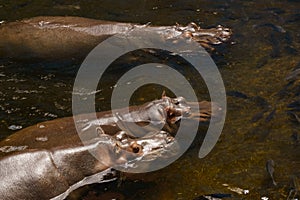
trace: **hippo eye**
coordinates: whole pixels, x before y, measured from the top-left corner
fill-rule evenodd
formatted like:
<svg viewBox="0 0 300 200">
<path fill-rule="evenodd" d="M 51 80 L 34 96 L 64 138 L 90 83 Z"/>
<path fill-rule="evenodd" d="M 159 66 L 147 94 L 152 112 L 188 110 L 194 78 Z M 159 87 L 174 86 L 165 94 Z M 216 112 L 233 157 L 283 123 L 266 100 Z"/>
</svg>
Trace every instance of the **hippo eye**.
<svg viewBox="0 0 300 200">
<path fill-rule="evenodd" d="M 179 101 L 175 100 L 172 102 L 176 105 L 179 105 Z"/>
<path fill-rule="evenodd" d="M 133 147 L 132 151 L 134 152 L 132 153 L 137 153 L 141 150 L 140 149 L 137 145 L 136 147 Z"/>
</svg>

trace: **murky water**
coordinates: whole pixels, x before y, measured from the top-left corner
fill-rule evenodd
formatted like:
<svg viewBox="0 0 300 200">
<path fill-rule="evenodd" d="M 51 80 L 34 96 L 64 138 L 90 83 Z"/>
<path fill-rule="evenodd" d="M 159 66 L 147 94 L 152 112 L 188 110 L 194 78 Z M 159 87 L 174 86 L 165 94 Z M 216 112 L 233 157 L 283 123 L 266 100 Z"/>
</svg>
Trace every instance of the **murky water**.
<svg viewBox="0 0 300 200">
<path fill-rule="evenodd" d="M 282 1 L 236 1 L 232 0 L 206 1 L 195 1 L 191 0 L 178 2 L 168 1 L 121 1 L 114 3 L 107 1 L 28 1 L 8 1 L 0 0 L 0 20 L 11 21 L 41 15 L 71 15 L 116 21 L 142 23 L 150 22 L 155 25 L 172 25 L 176 23 L 184 24 L 193 21 L 206 28 L 220 24 L 233 29 L 233 43 L 218 48 L 213 57 L 222 75 L 228 95 L 228 109 L 225 127 L 217 144 L 211 153 L 201 160 L 197 156 L 201 135 L 184 156 L 168 167 L 156 172 L 140 175 L 129 176 L 122 182 L 90 186 L 85 199 L 123 198 L 128 199 L 193 199 L 201 195 L 217 193 L 231 194 L 234 199 L 259 199 L 264 196 L 273 199 L 286 199 L 292 186 L 291 177 L 295 176 L 300 180 L 300 147 L 299 143 L 300 123 L 296 118 L 300 113 L 299 103 L 292 103 L 300 100 L 299 77 L 296 72 L 287 80 L 292 71 L 300 68 L 299 52 L 300 48 L 300 2 L 296 0 Z M 78 67 L 77 65 L 34 64 L 20 63 L 4 59 L 0 65 L 0 140 L 19 129 L 32 125 L 38 122 L 71 115 L 71 95 L 73 83 Z M 132 104 L 138 104 L 156 98 L 162 89 L 149 87 L 140 90 Z M 97 97 L 102 111 L 109 108 L 109 94 L 113 89 L 108 81 L 107 85 L 101 89 Z M 278 185 L 274 186 L 265 166 L 270 158 L 275 162 L 274 178 Z M 249 194 L 242 194 L 232 191 L 234 187 L 249 190 Z M 204 99 L 208 98 L 204 87 L 197 89 Z M 199 134 L 204 134 L 206 127 L 199 129 Z"/>
</svg>

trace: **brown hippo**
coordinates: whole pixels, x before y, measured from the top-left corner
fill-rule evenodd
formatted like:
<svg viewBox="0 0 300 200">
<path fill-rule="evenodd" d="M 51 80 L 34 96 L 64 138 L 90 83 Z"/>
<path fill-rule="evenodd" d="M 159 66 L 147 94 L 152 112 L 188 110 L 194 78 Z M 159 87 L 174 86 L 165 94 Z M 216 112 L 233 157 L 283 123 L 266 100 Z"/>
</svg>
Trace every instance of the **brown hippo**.
<svg viewBox="0 0 300 200">
<path fill-rule="evenodd" d="M 153 134 L 140 138 L 133 138 L 131 133 L 120 130 L 126 123 L 137 122 L 141 124 L 148 123 L 150 119 L 158 121 L 165 124 L 164 128 L 172 132 L 176 132 L 177 124 L 182 118 L 194 119 L 205 122 L 211 118 L 211 114 L 216 115 L 220 108 L 215 105 L 208 102 L 202 102 L 196 103 L 186 102 L 184 98 L 180 97 L 176 98 L 170 98 L 163 95 L 161 99 L 150 102 L 140 106 L 130 107 L 130 114 L 119 109 L 117 115 L 113 115 L 111 111 L 97 113 L 99 118 L 96 122 L 85 122 L 84 128 L 90 130 L 99 130 L 100 134 L 85 142 L 85 146 L 83 146 L 76 129 L 72 117 L 68 117 L 40 123 L 17 132 L 0 142 L 0 166 L 1 170 L 0 175 L 0 193 L 3 199 L 63 199 L 71 192 L 81 186 L 97 182 L 104 182 L 107 174 L 111 173 L 109 166 L 116 163 L 120 165 L 135 161 L 135 156 L 126 157 L 122 154 L 115 153 L 121 149 L 127 152 L 131 152 L 143 160 L 147 161 L 147 156 L 151 156 L 151 160 L 156 159 L 161 152 L 165 152 L 167 147 L 174 143 L 173 137 L 164 131 L 156 130 Z M 201 113 L 193 113 L 193 106 L 199 105 Z M 89 151 L 93 151 L 102 161 L 101 163 L 91 155 Z M 86 113 L 83 118 L 89 116 Z"/>
<path fill-rule="evenodd" d="M 161 99 L 155 100 L 140 106 L 131 106 L 128 114 L 126 109 L 117 110 L 119 117 L 117 117 L 110 111 L 106 111 L 97 113 L 98 120 L 94 121 L 85 121 L 90 117 L 89 114 L 84 114 L 80 115 L 82 126 L 82 132 L 89 132 L 89 130 L 94 130 L 98 127 L 102 128 L 106 134 L 113 135 L 122 130 L 124 126 L 120 127 L 118 121 L 122 120 L 122 124 L 128 124 L 130 133 L 139 131 L 140 136 L 142 136 L 148 132 L 160 130 L 163 125 L 162 130 L 166 131 L 174 136 L 178 128 L 179 122 L 181 118 L 186 118 L 200 121 L 204 123 L 208 122 L 212 118 L 217 119 L 222 110 L 218 105 L 206 101 L 198 102 L 186 102 L 183 97 L 171 98 L 164 96 Z M 39 123 L 35 125 L 26 128 L 17 132 L 0 142 L 0 148 L 6 146 L 26 146 L 30 148 L 35 148 L 36 144 L 39 147 L 43 146 L 47 147 L 51 146 L 52 147 L 67 144 L 71 144 L 81 142 L 75 126 L 73 117 L 72 116 Z M 131 130 L 130 127 L 130 123 L 138 123 L 142 128 L 138 130 Z M 152 126 L 143 129 L 143 125 L 147 125 L 154 120 L 157 120 L 158 127 Z M 194 113 L 194 106 L 199 106 L 200 113 Z M 0 158 L 2 154 L 0 150 Z M 42 143 L 41 140 L 45 140 Z"/>
<path fill-rule="evenodd" d="M 207 29 L 202 29 L 194 23 L 191 23 L 186 26 L 174 25 L 176 26 L 159 26 L 141 25 L 129 23 L 125 23 L 106 21 L 77 17 L 58 17 L 42 16 L 14 22 L 4 23 L 0 25 L 0 58 L 30 59 L 55 60 L 68 60 L 84 58 L 91 50 L 101 42 L 114 34 L 125 33 L 133 29 L 142 29 L 147 28 L 167 38 L 173 38 L 182 37 L 191 38 L 199 43 L 203 46 L 208 48 L 212 45 L 223 43 L 229 39 L 231 34 L 230 29 L 219 26 L 215 28 Z"/>
<path fill-rule="evenodd" d="M 182 98 L 169 98 L 164 96 L 160 99 L 143 105 L 130 108 L 130 113 L 118 110 L 116 116 L 111 111 L 98 113 L 98 119 L 94 121 L 82 121 L 82 132 L 100 130 L 100 136 L 90 138 L 84 147 L 76 131 L 73 118 L 69 117 L 41 123 L 24 129 L 12 135 L 0 142 L 0 196 L 4 199 L 63 199 L 72 191 L 81 186 L 92 183 L 105 181 L 105 176 L 112 171 L 108 166 L 111 160 L 115 163 L 125 164 L 135 160 L 115 153 L 116 147 L 140 156 L 144 160 L 146 155 L 155 156 L 158 151 L 165 151 L 166 147 L 174 141 L 168 134 L 175 134 L 180 120 L 184 118 L 194 119 L 204 122 L 208 121 L 217 114 L 217 106 L 208 102 L 187 102 Z M 220 26 L 210 29 L 202 29 L 193 23 L 186 26 L 163 26 L 159 27 L 126 23 L 120 23 L 73 17 L 38 17 L 30 19 L 0 24 L 0 58 L 27 59 L 33 60 L 37 59 L 44 60 L 75 60 L 84 58 L 96 45 L 114 34 L 125 33 L 133 29 L 149 28 L 167 38 L 183 37 L 192 39 L 207 47 L 227 41 L 231 34 L 230 30 Z M 146 129 L 140 134 L 141 129 L 130 131 L 130 123 L 138 123 L 141 127 L 154 121 L 163 126 L 163 130 L 154 126 L 152 130 Z M 153 132 L 156 134 L 137 139 L 131 135 L 143 134 Z M 89 150 L 95 152 L 104 162 L 100 162 L 90 155 Z M 119 141 L 124 135 L 124 127 L 125 133 L 129 137 L 128 144 Z M 193 106 L 200 106 L 200 113 L 193 112 Z M 83 119 L 88 119 L 89 114 L 81 115 Z M 143 149 L 151 149 L 145 153 Z"/>
<path fill-rule="evenodd" d="M 151 161 L 158 157 L 162 157 L 162 153 L 168 153 L 166 149 L 174 144 L 174 138 L 164 131 L 159 131 L 147 137 L 137 139 L 128 137 L 126 132 L 122 131 L 113 136 L 105 134 L 103 130 L 98 127 L 100 131 L 99 136 L 90 140 L 83 145 L 82 143 L 76 143 L 60 145 L 54 147 L 41 145 L 40 147 L 30 148 L 14 152 L 6 152 L 7 155 L 0 159 L 0 195 L 2 200 L 11 200 L 20 199 L 33 200 L 37 199 L 46 200 L 51 199 L 59 200 L 64 199 L 74 190 L 80 187 L 88 184 L 106 182 L 115 179 L 111 166 L 126 166 L 126 168 L 134 165 L 138 161 L 147 162 L 149 155 Z M 94 157 L 91 152 L 97 156 Z"/>
</svg>

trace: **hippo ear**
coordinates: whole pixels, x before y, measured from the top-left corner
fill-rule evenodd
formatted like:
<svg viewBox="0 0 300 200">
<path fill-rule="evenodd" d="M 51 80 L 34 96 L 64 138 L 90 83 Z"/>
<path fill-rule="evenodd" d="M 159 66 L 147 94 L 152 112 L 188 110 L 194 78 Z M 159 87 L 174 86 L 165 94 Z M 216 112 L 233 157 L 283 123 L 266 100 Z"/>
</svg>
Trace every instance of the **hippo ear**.
<svg viewBox="0 0 300 200">
<path fill-rule="evenodd" d="M 117 112 L 114 114 L 117 119 L 117 122 L 116 122 L 120 129 L 124 131 L 130 135 L 135 135 L 131 133 L 130 129 L 125 122 L 125 121 L 121 115 Z"/>
<path fill-rule="evenodd" d="M 100 126 L 96 128 L 97 133 L 100 135 L 105 134 L 104 130 L 100 127 Z"/>
<path fill-rule="evenodd" d="M 165 90 L 163 90 L 162 95 L 161 99 L 162 98 L 168 97 L 166 95 L 166 94 Z"/>
</svg>

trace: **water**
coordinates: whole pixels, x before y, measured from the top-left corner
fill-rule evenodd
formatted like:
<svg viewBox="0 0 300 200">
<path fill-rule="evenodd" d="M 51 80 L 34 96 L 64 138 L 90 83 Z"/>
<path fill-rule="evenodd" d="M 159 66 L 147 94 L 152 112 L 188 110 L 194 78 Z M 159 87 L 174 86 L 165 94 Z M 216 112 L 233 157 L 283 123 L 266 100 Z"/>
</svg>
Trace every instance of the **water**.
<svg viewBox="0 0 300 200">
<path fill-rule="evenodd" d="M 171 1 L 121 1 L 114 3 L 107 1 L 49 1 L 8 1 L 0 0 L 0 20 L 11 21 L 41 15 L 69 15 L 116 21 L 142 23 L 150 22 L 154 25 L 172 25 L 176 23 L 185 24 L 191 21 L 198 23 L 203 27 L 215 26 L 219 24 L 232 28 L 233 32 L 232 44 L 220 47 L 213 57 L 222 75 L 227 91 L 235 91 L 245 94 L 248 98 L 241 98 L 241 95 L 228 95 L 228 111 L 224 129 L 218 143 L 210 154 L 201 160 L 197 156 L 201 138 L 200 135 L 186 154 L 170 166 L 159 171 L 141 175 L 126 175 L 128 179 L 110 184 L 89 186 L 84 199 L 94 199 L 102 194 L 101 199 L 117 197 L 128 199 L 193 199 L 204 194 L 219 193 L 231 193 L 235 199 L 259 199 L 264 196 L 273 199 L 287 199 L 291 186 L 291 176 L 300 177 L 299 122 L 286 112 L 290 109 L 294 109 L 294 113 L 299 115 L 299 107 L 287 108 L 289 104 L 299 100 L 299 75 L 291 82 L 285 79 L 295 68 L 299 68 L 300 37 L 299 33 L 300 9 L 300 2 L 296 0 L 282 1 L 238 1 L 232 0 L 224 1 L 195 1 L 191 0 L 175 2 Z M 0 63 L 0 139 L 16 132 L 11 127 L 27 127 L 38 122 L 71 115 L 71 94 L 73 82 L 78 66 L 74 65 L 49 66 L 43 63 L 36 64 L 20 63 L 7 60 Z M 158 98 L 162 88 L 145 87 L 139 91 L 132 100 L 133 105 Z M 109 109 L 109 100 L 113 85 L 108 79 L 106 87 L 101 88 L 97 97 L 99 104 L 99 110 Z M 274 176 L 278 186 L 274 186 L 265 168 L 266 162 L 271 159 L 275 162 Z M 249 194 L 239 194 L 233 191 L 234 187 L 249 191 Z M 204 87 L 197 89 L 204 99 L 208 98 Z M 199 129 L 199 134 L 204 134 L 206 127 Z"/>
</svg>

